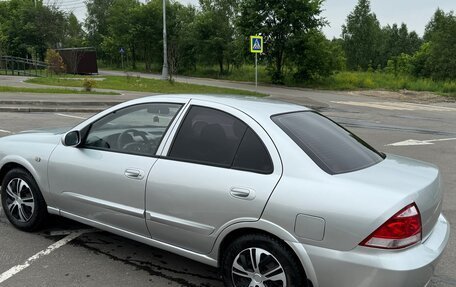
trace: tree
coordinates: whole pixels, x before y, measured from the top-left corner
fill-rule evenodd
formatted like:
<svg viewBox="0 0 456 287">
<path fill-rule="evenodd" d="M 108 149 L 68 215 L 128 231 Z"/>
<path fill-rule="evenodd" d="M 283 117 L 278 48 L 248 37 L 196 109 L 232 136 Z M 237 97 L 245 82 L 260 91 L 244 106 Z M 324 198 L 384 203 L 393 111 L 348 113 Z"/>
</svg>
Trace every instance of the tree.
<svg viewBox="0 0 456 287">
<path fill-rule="evenodd" d="M 138 13 L 140 9 L 140 3 L 136 0 L 116 0 L 108 10 L 106 22 L 108 29 L 106 36 L 103 36 L 103 47 L 107 48 L 110 52 L 110 57 L 118 57 L 120 48 L 124 48 L 128 56 L 131 60 L 131 67 L 136 70 L 136 64 L 138 48 L 138 40 L 137 33 L 140 31 L 136 25 L 135 26 Z"/>
<path fill-rule="evenodd" d="M 76 17 L 73 13 L 71 13 L 66 17 L 65 36 L 65 37 L 63 45 L 65 47 L 80 47 L 84 45 L 84 39 L 85 37 L 84 32 L 81 25 Z"/>
<path fill-rule="evenodd" d="M 392 26 L 388 25 L 383 27 L 382 31 L 381 60 L 380 65 L 384 67 L 388 60 L 392 59 L 391 58 L 399 55 L 401 50 L 398 44 L 400 36 L 399 35 L 399 30 L 397 24 L 393 24 Z"/>
<path fill-rule="evenodd" d="M 400 40 L 399 45 L 401 48 L 401 53 L 405 53 L 406 54 L 411 55 L 417 51 L 418 51 L 423 42 L 422 40 L 415 31 L 413 31 L 409 33 L 407 27 L 405 23 L 401 23 L 401 27 L 399 30 L 399 38 Z"/>
<path fill-rule="evenodd" d="M 370 66 L 376 67 L 380 62 L 379 55 L 380 57 L 381 31 L 379 22 L 377 19 L 375 14 L 371 12 L 369 0 L 359 0 L 358 3 L 352 12 L 347 16 L 346 24 L 342 26 L 342 37 L 344 40 L 344 47 L 346 54 L 348 67 L 353 70 L 360 68 L 365 70 Z"/>
<path fill-rule="evenodd" d="M 424 38 L 429 43 L 426 62 L 424 66 L 426 70 L 422 74 L 429 74 L 432 78 L 441 80 L 446 79 L 456 79 L 456 15 L 452 12 L 446 13 L 439 8 L 435 13 L 433 18 L 429 24 L 427 25 Z M 425 56 L 421 52 L 421 60 Z"/>
<path fill-rule="evenodd" d="M 107 36 L 108 32 L 108 25 L 107 21 L 109 10 L 115 0 L 86 0 L 87 16 L 84 25 L 86 29 L 87 33 L 87 40 L 89 45 L 97 48 L 98 55 L 103 58 L 105 56 L 102 49 L 100 49 L 103 38 Z"/>
<path fill-rule="evenodd" d="M 6 32 L 6 28 L 9 12 L 9 6 L 7 2 L 0 2 L 0 56 L 1 56 L 6 53 L 6 47 L 7 37 L 5 33 Z"/>
<path fill-rule="evenodd" d="M 65 72 L 66 69 L 62 58 L 58 52 L 52 49 L 48 49 L 46 52 L 45 61 L 47 63 L 49 72 L 57 74 L 61 74 L 61 73 Z"/>
<path fill-rule="evenodd" d="M 291 54 L 293 54 L 292 62 L 296 68 L 296 72 L 294 74 L 294 78 L 296 81 L 317 79 L 323 77 L 329 76 L 334 71 L 343 69 L 346 61 L 343 49 L 337 41 L 329 41 L 320 30 L 315 29 L 294 38 L 291 45 L 292 49 Z"/>
<path fill-rule="evenodd" d="M 42 1 L 37 1 L 36 7 L 32 1 L 18 0 L 12 0 L 1 5 L 7 11 L 1 21 L 1 39 L 4 52 L 10 55 L 22 57 L 37 57 L 43 60 L 47 49 L 51 47 L 55 48 L 61 45 L 64 39 L 65 14 L 55 7 L 43 5 Z"/>
<path fill-rule="evenodd" d="M 145 63 L 145 67 L 146 71 L 151 71 L 153 62 L 159 63 L 163 61 L 162 55 L 163 39 L 162 33 L 163 29 L 162 18 L 162 0 L 154 0 L 149 2 L 145 5 L 141 5 L 136 12 L 136 16 L 132 18 L 133 23 L 132 24 L 133 31 L 132 32 L 137 41 L 138 51 Z"/>
<path fill-rule="evenodd" d="M 248 36 L 258 34 L 264 36 L 265 50 L 265 56 L 268 62 L 268 67 L 274 83 L 283 83 L 284 78 L 283 73 L 283 67 L 288 56 L 293 57 L 285 52 L 290 50 L 290 42 L 297 37 L 301 37 L 308 32 L 321 27 L 325 24 L 324 20 L 320 17 L 322 0 L 290 0 L 286 1 L 274 0 L 243 0 L 240 5 L 240 16 L 237 22 L 239 33 L 245 40 L 245 49 L 247 49 Z"/>
<path fill-rule="evenodd" d="M 196 48 L 202 62 L 208 64 L 218 63 L 220 75 L 225 73 L 224 65 L 230 46 L 234 39 L 234 28 L 230 21 L 230 10 L 225 10 L 228 9 L 216 1 L 205 0 L 200 2 L 202 10 L 196 17 L 194 27 L 195 39 L 197 40 L 197 44 Z"/>
<path fill-rule="evenodd" d="M 420 48 L 413 56 L 412 61 L 413 68 L 412 69 L 412 73 L 414 76 L 421 77 L 431 77 L 430 68 L 428 67 L 429 63 L 428 61 L 430 56 L 430 46 L 431 46 L 429 42 L 425 42 Z"/>
<path fill-rule="evenodd" d="M 197 18 L 197 11 L 192 5 L 184 6 L 176 1 L 170 5 L 168 27 L 168 59 L 171 75 L 175 75 L 179 71 L 192 69 L 196 66 L 197 56 L 197 50 L 196 48 L 198 41 L 195 37 L 195 18 Z M 162 56 L 161 49 L 159 55 Z M 160 59 L 162 61 L 161 56 Z"/>
<path fill-rule="evenodd" d="M 395 61 L 395 59 L 403 54 L 412 55 L 419 50 L 422 43 L 422 41 L 418 35 L 413 31 L 409 34 L 406 24 L 402 23 L 400 29 L 397 24 L 389 25 L 385 26 L 382 30 L 382 42 L 380 54 L 380 60 L 379 64 L 383 67 L 385 67 L 388 61 L 391 60 Z"/>
<path fill-rule="evenodd" d="M 344 49 L 344 44 L 343 40 L 339 38 L 340 39 L 333 38 L 330 45 L 331 55 L 331 65 L 334 71 L 341 71 L 346 70 L 347 66 L 346 68 L 347 61 Z"/>
</svg>

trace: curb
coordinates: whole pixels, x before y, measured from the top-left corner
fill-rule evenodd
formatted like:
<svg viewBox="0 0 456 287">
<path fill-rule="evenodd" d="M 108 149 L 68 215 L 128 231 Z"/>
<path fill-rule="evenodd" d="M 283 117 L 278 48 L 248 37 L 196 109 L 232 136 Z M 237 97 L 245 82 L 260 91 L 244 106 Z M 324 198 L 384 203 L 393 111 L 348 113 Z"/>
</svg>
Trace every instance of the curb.
<svg viewBox="0 0 456 287">
<path fill-rule="evenodd" d="M 62 112 L 83 113 L 97 113 L 102 111 L 109 107 L 107 106 L 103 107 L 97 108 L 82 108 L 60 107 L 55 107 L 57 108 L 49 107 L 0 107 L 0 112 L 11 112 L 22 113 L 43 112 Z"/>
<path fill-rule="evenodd" d="M 35 112 L 61 112 L 84 113 L 97 113 L 102 111 L 112 106 L 122 103 L 123 101 L 61 101 L 39 100 L 0 100 L 0 112 L 30 113 Z"/>
<path fill-rule="evenodd" d="M 113 106 L 125 102 L 123 101 L 59 101 L 37 100 L 0 100 L 0 105 L 16 105 L 39 106 L 75 106 L 73 105 L 80 106 Z"/>
</svg>

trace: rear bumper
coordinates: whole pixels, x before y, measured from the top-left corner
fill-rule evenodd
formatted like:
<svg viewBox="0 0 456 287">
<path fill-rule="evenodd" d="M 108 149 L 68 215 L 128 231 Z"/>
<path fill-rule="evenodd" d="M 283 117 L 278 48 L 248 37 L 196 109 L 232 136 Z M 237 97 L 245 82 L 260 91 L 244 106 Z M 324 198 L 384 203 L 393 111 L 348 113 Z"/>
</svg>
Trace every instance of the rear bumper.
<svg viewBox="0 0 456 287">
<path fill-rule="evenodd" d="M 429 281 L 434 272 L 435 267 L 449 240 L 450 227 L 444 216 L 441 214 L 432 232 L 424 242 L 403 250 L 389 251 L 359 246 L 351 251 L 338 251 L 312 246 L 305 246 L 306 250 L 314 269 L 317 282 L 313 282 L 315 287 L 330 287 L 334 286 L 341 287 L 378 287 L 382 286 L 399 287 L 421 287 L 426 285 Z"/>
</svg>

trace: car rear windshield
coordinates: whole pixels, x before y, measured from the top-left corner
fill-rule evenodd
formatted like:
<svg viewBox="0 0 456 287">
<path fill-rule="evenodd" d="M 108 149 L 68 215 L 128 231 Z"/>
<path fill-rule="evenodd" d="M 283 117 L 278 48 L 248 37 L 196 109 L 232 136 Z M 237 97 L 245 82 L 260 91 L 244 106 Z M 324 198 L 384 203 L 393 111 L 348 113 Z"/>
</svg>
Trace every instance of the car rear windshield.
<svg viewBox="0 0 456 287">
<path fill-rule="evenodd" d="M 329 174 L 338 174 L 350 172 L 362 169 L 376 164 L 380 162 L 384 159 L 384 155 L 379 152 L 355 135 L 329 119 L 315 112 L 307 111 L 276 115 L 271 117 L 274 122 L 321 168 Z"/>
</svg>

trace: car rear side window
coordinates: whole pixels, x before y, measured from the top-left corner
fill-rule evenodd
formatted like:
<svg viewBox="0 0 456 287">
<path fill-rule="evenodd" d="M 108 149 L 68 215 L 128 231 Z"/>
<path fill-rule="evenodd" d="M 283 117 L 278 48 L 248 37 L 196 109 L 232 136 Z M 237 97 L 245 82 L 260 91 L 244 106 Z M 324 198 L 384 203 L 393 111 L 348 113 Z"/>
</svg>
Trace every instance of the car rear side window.
<svg viewBox="0 0 456 287">
<path fill-rule="evenodd" d="M 197 106 L 192 106 L 186 116 L 180 128 L 172 146 L 168 156 L 172 159 L 237 169 L 262 173 L 268 173 L 272 172 L 273 167 L 271 159 L 267 150 L 260 138 L 243 122 L 235 117 L 225 112 L 219 110 Z"/>
<path fill-rule="evenodd" d="M 272 116 L 272 120 L 323 170 L 330 174 L 338 174 L 350 172 L 362 169 L 376 164 L 382 161 L 384 156 L 358 137 L 329 119 L 315 112 L 304 111 Z"/>
<path fill-rule="evenodd" d="M 233 168 L 244 170 L 257 172 L 262 173 L 272 173 L 273 169 L 273 166 L 271 158 L 265 146 L 259 137 L 249 128 L 246 132 L 244 137 L 241 143 L 237 153 L 233 164 Z"/>
</svg>

